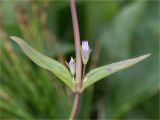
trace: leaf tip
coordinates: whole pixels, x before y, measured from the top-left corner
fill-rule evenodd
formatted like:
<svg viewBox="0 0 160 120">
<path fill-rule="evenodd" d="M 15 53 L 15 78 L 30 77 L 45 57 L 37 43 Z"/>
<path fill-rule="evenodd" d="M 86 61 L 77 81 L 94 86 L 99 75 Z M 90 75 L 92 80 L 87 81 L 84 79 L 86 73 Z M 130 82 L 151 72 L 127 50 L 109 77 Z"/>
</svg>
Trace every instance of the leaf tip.
<svg viewBox="0 0 160 120">
<path fill-rule="evenodd" d="M 148 53 L 148 54 L 141 56 L 140 57 L 141 61 L 142 60 L 150 56 L 151 54 L 152 53 Z"/>
<path fill-rule="evenodd" d="M 9 36 L 11 39 L 17 42 L 17 39 L 20 39 L 18 37 L 14 36 Z"/>
</svg>

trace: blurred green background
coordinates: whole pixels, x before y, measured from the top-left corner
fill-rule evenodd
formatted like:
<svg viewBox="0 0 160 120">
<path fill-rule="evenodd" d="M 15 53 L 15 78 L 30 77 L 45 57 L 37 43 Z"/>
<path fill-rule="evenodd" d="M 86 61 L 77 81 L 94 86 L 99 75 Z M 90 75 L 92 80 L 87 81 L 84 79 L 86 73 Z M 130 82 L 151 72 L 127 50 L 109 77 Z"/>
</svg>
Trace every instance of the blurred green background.
<svg viewBox="0 0 160 120">
<path fill-rule="evenodd" d="M 150 52 L 152 55 L 142 62 L 132 67 L 114 74 L 87 88 L 81 96 L 78 111 L 77 118 L 82 119 L 90 119 L 129 120 L 143 120 L 159 119 L 160 84 L 159 70 L 160 66 L 159 62 L 160 29 L 160 2 L 156 0 L 78 0 L 77 4 L 77 8 L 80 30 L 81 40 L 88 40 L 92 49 L 92 55 L 88 65 L 87 66 L 87 71 L 96 67 L 99 66 L 139 56 Z M 0 119 L 67 119 L 71 110 L 72 98 L 72 94 L 70 90 L 51 73 L 39 67 L 29 60 L 15 43 L 7 37 L 12 35 L 21 37 L 34 48 L 48 56 L 49 56 L 62 62 L 69 61 L 71 55 L 75 57 L 74 50 L 74 45 L 72 25 L 69 4 L 69 0 L 0 0 L 0 69 Z"/>
</svg>

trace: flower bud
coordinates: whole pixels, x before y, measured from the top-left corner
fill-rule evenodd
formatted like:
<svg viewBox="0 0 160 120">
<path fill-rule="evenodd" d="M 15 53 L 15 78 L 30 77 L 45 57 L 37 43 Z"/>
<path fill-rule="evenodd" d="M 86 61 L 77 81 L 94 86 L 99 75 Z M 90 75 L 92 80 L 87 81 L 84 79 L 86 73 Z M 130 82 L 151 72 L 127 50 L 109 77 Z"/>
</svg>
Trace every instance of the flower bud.
<svg viewBox="0 0 160 120">
<path fill-rule="evenodd" d="M 89 59 L 90 54 L 91 50 L 89 47 L 88 42 L 89 41 L 82 41 L 81 52 L 82 60 L 84 65 L 85 64 L 86 65 Z"/>
<path fill-rule="evenodd" d="M 75 61 L 71 56 L 70 62 L 67 64 L 70 70 L 72 75 L 74 76 L 75 74 Z"/>
</svg>

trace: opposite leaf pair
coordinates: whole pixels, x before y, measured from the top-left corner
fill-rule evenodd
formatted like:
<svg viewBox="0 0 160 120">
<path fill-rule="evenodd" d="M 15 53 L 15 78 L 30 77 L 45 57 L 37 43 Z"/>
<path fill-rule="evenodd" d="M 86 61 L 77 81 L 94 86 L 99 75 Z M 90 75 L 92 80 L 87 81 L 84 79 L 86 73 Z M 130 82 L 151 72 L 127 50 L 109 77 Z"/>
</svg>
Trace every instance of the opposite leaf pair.
<svg viewBox="0 0 160 120">
<path fill-rule="evenodd" d="M 75 82 L 69 71 L 66 66 L 65 66 L 61 63 L 42 54 L 37 51 L 24 42 L 22 39 L 14 36 L 9 37 L 14 40 L 20 47 L 27 56 L 35 63 L 41 67 L 46 69 L 50 71 L 67 85 L 68 85 L 74 93 L 75 89 L 74 91 L 75 86 Z M 105 77 L 110 75 L 117 71 L 131 66 L 146 58 L 150 56 L 150 54 L 147 54 L 136 58 L 130 59 L 123 61 L 119 61 L 121 62 L 114 63 L 100 67 L 94 69 L 85 75 L 82 88 L 81 87 L 81 92 L 86 88 L 91 85 Z M 91 50 L 85 45 L 89 44 L 85 42 L 85 43 L 82 44 L 82 49 L 81 51 L 83 64 L 87 64 Z M 73 64 L 74 60 L 72 58 L 68 65 L 73 68 L 75 67 Z M 71 68 L 70 69 L 73 76 L 75 73 L 75 71 L 71 70 Z M 84 50 L 89 50 L 86 52 L 82 51 Z"/>
</svg>

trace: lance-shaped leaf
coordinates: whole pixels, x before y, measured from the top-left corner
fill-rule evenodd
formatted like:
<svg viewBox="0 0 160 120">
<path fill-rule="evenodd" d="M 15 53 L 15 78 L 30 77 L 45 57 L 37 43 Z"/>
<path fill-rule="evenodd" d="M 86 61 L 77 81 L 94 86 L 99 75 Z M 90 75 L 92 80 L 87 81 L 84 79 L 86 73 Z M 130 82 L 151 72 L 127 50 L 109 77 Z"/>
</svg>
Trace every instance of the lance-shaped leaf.
<svg viewBox="0 0 160 120">
<path fill-rule="evenodd" d="M 44 55 L 40 53 L 31 47 L 20 38 L 13 36 L 9 37 L 14 40 L 20 47 L 27 56 L 35 63 L 41 67 L 46 69 L 50 71 L 56 75 L 54 76 L 56 76 L 60 79 L 65 83 L 74 91 L 74 82 L 69 71 L 64 65 L 59 62 Z"/>
<path fill-rule="evenodd" d="M 92 70 L 87 74 L 86 75 L 83 82 L 83 86 L 82 87 L 81 92 L 86 88 L 91 85 L 105 77 L 110 75 L 122 69 L 128 68 L 129 67 L 137 63 L 150 56 L 150 54 L 147 54 L 139 57 L 126 60 L 115 63 L 114 63 L 100 67 L 96 68 Z"/>
</svg>

